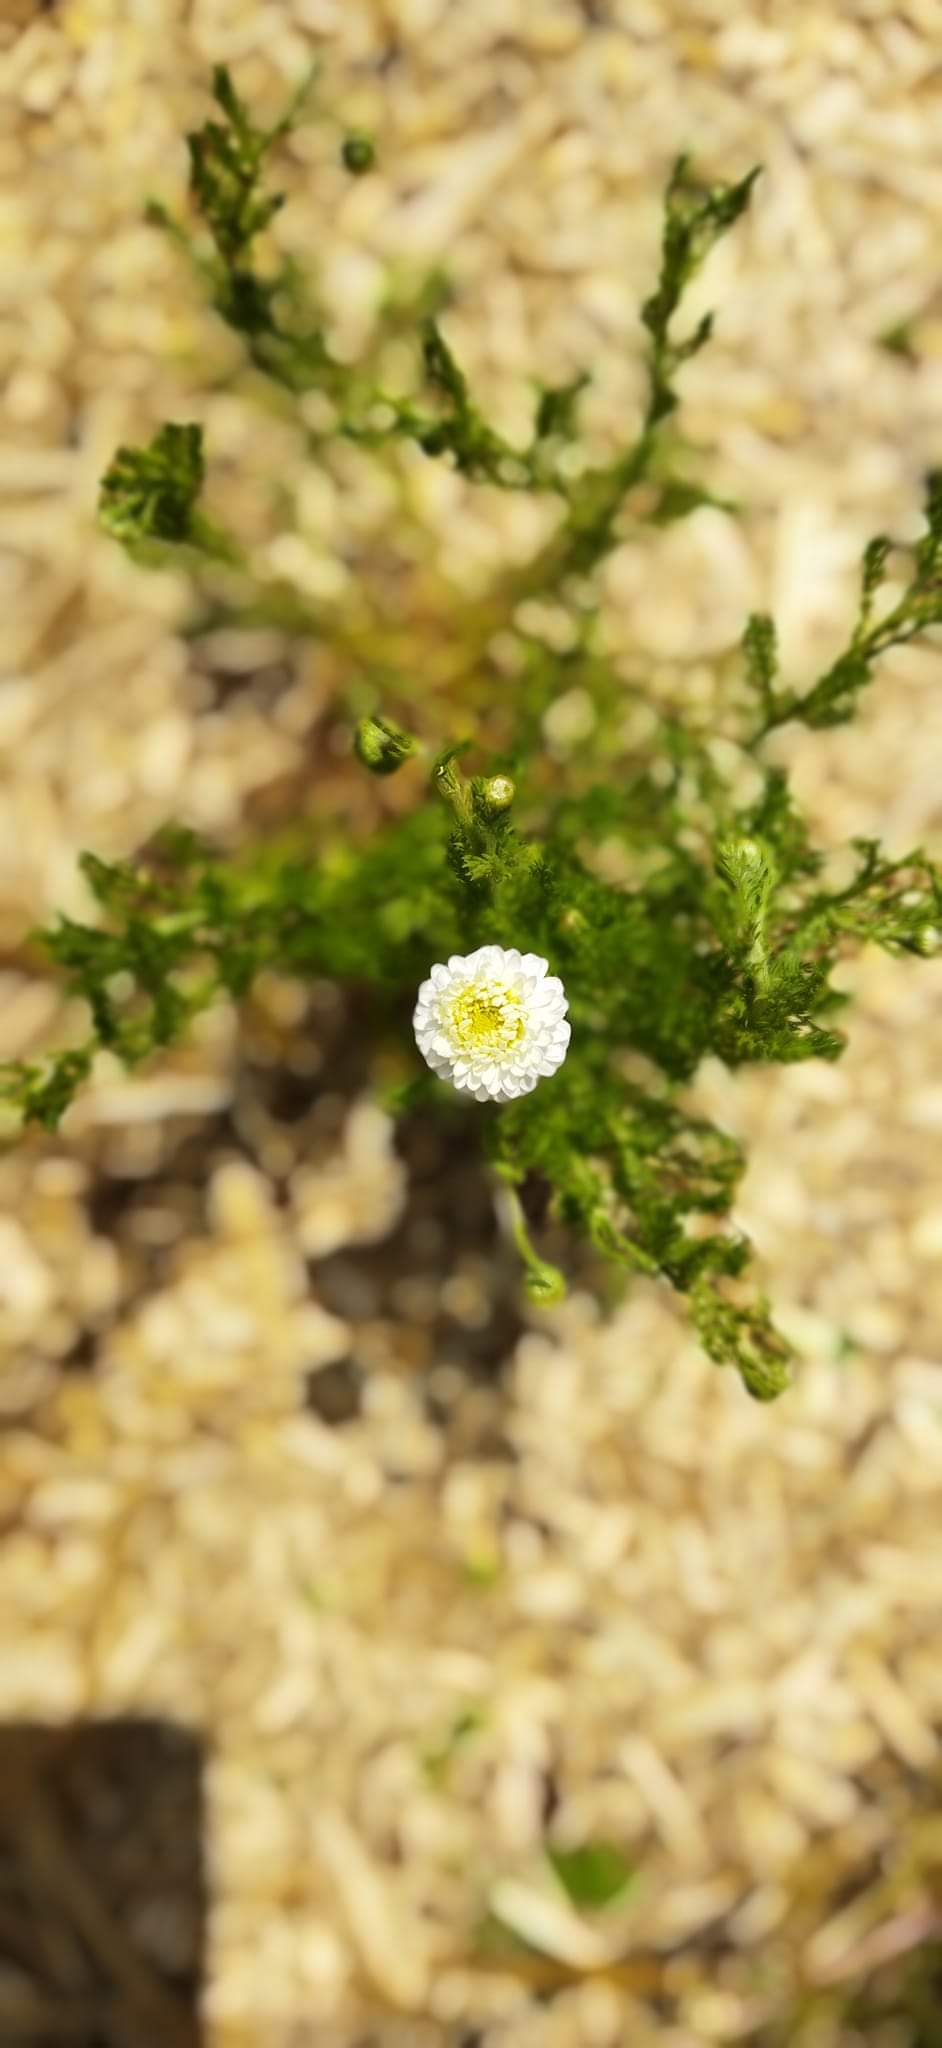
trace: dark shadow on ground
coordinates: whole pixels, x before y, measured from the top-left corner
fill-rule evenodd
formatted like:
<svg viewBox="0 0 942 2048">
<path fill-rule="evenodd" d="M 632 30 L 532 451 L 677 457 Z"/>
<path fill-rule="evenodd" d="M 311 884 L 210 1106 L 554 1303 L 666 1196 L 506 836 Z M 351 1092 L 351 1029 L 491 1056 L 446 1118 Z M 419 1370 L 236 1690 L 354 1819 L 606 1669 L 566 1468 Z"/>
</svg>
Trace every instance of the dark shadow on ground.
<svg viewBox="0 0 942 2048">
<path fill-rule="evenodd" d="M 198 2006 L 203 1971 L 206 1889 L 203 1859 L 203 1747 L 193 1734 L 169 1722 L 127 1719 L 81 1723 L 58 1728 L 24 1723 L 0 1729 L 0 2043 L 3 2048 L 161 2048 L 202 2048 Z"/>
<path fill-rule="evenodd" d="M 395 1145 L 408 1179 L 403 1215 L 378 1242 L 352 1242 L 309 1260 L 312 1295 L 354 1330 L 352 1362 L 321 1381 L 311 1402 L 326 1421 L 341 1424 L 354 1415 L 372 1354 L 359 1355 L 362 1333 L 386 1333 L 389 1348 L 422 1386 L 434 1365 L 441 1370 L 428 1383 L 428 1406 L 438 1424 L 467 1387 L 499 1389 L 503 1372 L 526 1322 L 520 1259 L 498 1230 L 493 1181 L 481 1144 L 480 1116 L 459 1107 L 450 1116 L 417 1107 L 398 1118 Z M 180 1245 L 206 1234 L 206 1192 L 216 1168 L 237 1158 L 266 1174 L 275 1203 L 287 1203 L 289 1178 L 298 1166 L 315 1171 L 335 1155 L 352 1108 L 372 1094 L 375 1048 L 367 999 L 350 992 L 314 1016 L 305 1030 L 278 1042 L 250 1003 L 243 1021 L 231 1103 L 219 1113 L 170 1119 L 159 1135 L 159 1152 L 140 1174 L 117 1156 L 106 1133 L 87 1205 L 93 1231 L 119 1246 L 126 1291 L 119 1312 L 174 1271 Z M 63 1365 L 70 1371 L 93 1371 L 102 1332 L 85 1333 Z M 153 1230 L 156 1212 L 168 1220 L 165 1236 Z M 474 1448 L 462 1441 L 461 1456 Z"/>
</svg>

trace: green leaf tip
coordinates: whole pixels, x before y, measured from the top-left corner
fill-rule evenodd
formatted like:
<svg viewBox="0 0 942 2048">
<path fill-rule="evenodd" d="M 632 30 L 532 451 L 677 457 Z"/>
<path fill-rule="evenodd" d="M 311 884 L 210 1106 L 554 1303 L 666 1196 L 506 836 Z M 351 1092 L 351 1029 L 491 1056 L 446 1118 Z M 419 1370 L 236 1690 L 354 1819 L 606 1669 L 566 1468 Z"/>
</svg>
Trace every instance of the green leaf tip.
<svg viewBox="0 0 942 2048">
<path fill-rule="evenodd" d="M 547 1853 L 548 1861 L 571 1903 L 579 1910 L 590 1911 L 602 1910 L 624 1896 L 637 1879 L 634 1866 L 621 1849 L 609 1841 L 597 1839 L 572 1848 L 549 1847 Z"/>
<path fill-rule="evenodd" d="M 846 647 L 807 692 L 788 690 L 766 698 L 763 719 L 749 742 L 755 748 L 775 728 L 793 718 L 818 731 L 846 723 L 856 714 L 862 692 L 872 682 L 877 659 L 896 646 L 904 645 L 942 624 L 942 472 L 931 471 L 925 481 L 925 531 L 914 544 L 894 543 L 888 535 L 876 535 L 862 551 L 857 619 Z M 909 560 L 909 571 L 900 598 L 881 612 L 878 602 L 893 555 Z"/>
<path fill-rule="evenodd" d="M 650 426 L 675 408 L 678 399 L 672 382 L 678 368 L 708 342 L 713 330 L 713 316 L 706 313 L 688 336 L 678 340 L 672 333 L 672 324 L 684 294 L 715 244 L 730 230 L 748 208 L 761 167 L 755 166 L 738 183 L 704 182 L 692 169 L 691 157 L 685 154 L 677 158 L 667 187 L 661 245 L 661 269 L 656 290 L 644 303 L 640 316 L 650 338 L 649 369 L 651 384 L 648 417 Z"/>
<path fill-rule="evenodd" d="M 768 1304 L 760 1297 L 741 1307 L 724 1296 L 711 1278 L 706 1277 L 694 1287 L 691 1299 L 694 1326 L 709 1357 L 719 1364 L 736 1366 L 748 1395 L 758 1402 L 767 1403 L 778 1399 L 790 1386 L 792 1378 L 790 1348 L 771 1322 Z"/>
<path fill-rule="evenodd" d="M 92 1042 L 86 1045 L 67 1049 L 38 1062 L 13 1061 L 0 1063 L 0 1100 L 17 1110 L 24 1124 L 36 1124 L 48 1132 L 57 1130 L 66 1111 L 90 1073 L 96 1045 Z"/>
<path fill-rule="evenodd" d="M 194 510 L 204 482 L 203 431 L 197 423 L 166 423 L 158 431 L 145 447 L 120 446 L 101 481 L 98 518 L 104 530 L 123 543 L 151 539 L 181 542 L 191 539 Z"/>
<path fill-rule="evenodd" d="M 97 517 L 101 528 L 133 554 L 149 559 L 154 550 L 173 545 L 192 548 L 208 558 L 235 564 L 240 560 L 238 549 L 225 532 L 202 512 L 199 502 L 204 482 L 203 428 L 196 423 L 165 423 L 145 447 L 120 446 L 101 481 Z"/>
<path fill-rule="evenodd" d="M 308 95 L 318 67 L 312 66 L 299 83 L 285 111 L 270 129 L 257 128 L 225 65 L 215 66 L 211 90 L 225 121 L 209 121 L 188 134 L 191 192 L 223 261 L 232 266 L 246 255 L 252 242 L 267 227 L 284 202 L 285 194 L 263 190 L 264 161 L 272 148 L 294 125 Z"/>
</svg>

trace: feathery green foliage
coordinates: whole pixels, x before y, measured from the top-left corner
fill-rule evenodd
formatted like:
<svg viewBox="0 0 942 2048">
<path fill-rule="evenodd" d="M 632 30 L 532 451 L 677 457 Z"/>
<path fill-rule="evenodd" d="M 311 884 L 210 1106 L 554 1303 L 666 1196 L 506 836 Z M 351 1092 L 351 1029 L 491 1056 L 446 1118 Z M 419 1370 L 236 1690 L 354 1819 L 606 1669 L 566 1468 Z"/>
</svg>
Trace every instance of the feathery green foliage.
<svg viewBox="0 0 942 2048">
<path fill-rule="evenodd" d="M 531 1197 L 593 1255 L 676 1288 L 710 1357 L 736 1366 L 754 1398 L 771 1400 L 789 1381 L 788 1351 L 748 1276 L 750 1247 L 730 1220 L 744 1159 L 734 1138 L 691 1111 L 686 1090 L 707 1055 L 737 1064 L 836 1057 L 842 1049 L 834 971 L 854 943 L 928 955 L 941 944 L 942 878 L 920 849 L 893 859 L 872 842 L 854 842 L 849 872 L 833 883 L 781 772 L 761 757 L 766 736 L 792 718 L 820 728 L 851 716 L 881 654 L 942 622 L 942 483 L 930 479 L 924 536 L 909 550 L 880 537 L 864 553 L 858 615 L 844 653 L 804 692 L 782 683 L 773 621 L 755 615 L 744 629 L 741 702 L 723 708 L 722 770 L 704 717 L 649 701 L 606 657 L 585 582 L 615 542 L 640 484 L 655 525 L 716 501 L 707 487 L 675 473 L 669 432 L 683 366 L 710 339 L 712 316 L 684 325 L 684 294 L 714 245 L 748 207 L 756 172 L 732 184 L 701 182 L 682 158 L 667 186 L 659 281 L 642 309 L 648 382 L 639 425 L 621 450 L 596 465 L 560 461 L 577 440 L 585 370 L 556 387 L 540 384 L 530 441 L 515 448 L 490 424 L 424 295 L 415 302 L 415 393 L 388 397 L 372 365 L 335 363 L 318 322 L 290 325 L 285 308 L 297 305 L 263 240 L 282 201 L 264 182 L 270 150 L 300 112 L 303 93 L 271 130 L 257 129 L 223 70 L 213 86 L 221 116 L 190 137 L 191 195 L 211 247 L 196 253 L 219 313 L 243 339 L 250 364 L 294 393 L 320 386 L 336 407 L 336 430 L 394 466 L 403 438 L 475 483 L 552 493 L 559 501 L 558 526 L 526 566 L 506 573 L 466 619 L 447 603 L 441 638 L 459 651 L 452 694 L 422 702 L 423 646 L 396 640 L 379 697 L 374 626 L 329 613 L 315 620 L 297 592 L 256 587 L 239 617 L 276 616 L 289 632 L 315 630 L 344 656 L 353 751 L 368 772 L 411 780 L 414 804 L 358 841 L 315 819 L 293 838 L 224 858 L 177 829 L 128 862 L 82 859 L 99 915 L 87 924 L 62 917 L 40 937 L 49 956 L 90 1011 L 87 1041 L 41 1062 L 6 1065 L 0 1092 L 25 1118 L 54 1129 L 104 1047 L 131 1065 L 177 1040 L 209 1003 L 243 996 L 262 967 L 367 986 L 375 1038 L 399 1043 L 411 1074 L 395 1097 L 456 1107 L 449 1090 L 418 1067 L 408 1022 L 416 988 L 432 962 L 492 941 L 545 955 L 569 994 L 572 1042 L 563 1067 L 528 1097 L 463 1113 L 479 1128 L 531 1298 L 552 1305 L 566 1283 L 531 1241 Z M 126 547 L 184 548 L 199 583 L 201 559 L 241 562 L 233 542 L 200 511 L 204 451 L 198 426 L 166 424 L 146 449 L 120 449 L 102 483 L 101 524 Z M 559 761 L 545 754 L 543 721 L 555 701 L 575 690 L 590 709 L 587 730 Z M 521 600 L 537 596 L 562 609 L 571 627 L 563 653 L 521 623 Z M 354 175 L 370 169 L 372 151 L 349 137 L 342 156 Z M 644 741 L 618 738 L 629 707 L 644 709 Z M 510 680 L 491 651 L 498 635 L 515 650 Z M 891 570 L 903 569 L 897 592 L 880 608 Z"/>
<path fill-rule="evenodd" d="M 195 549 L 208 557 L 235 562 L 238 553 L 219 527 L 207 518 L 198 505 L 205 475 L 202 428 L 196 423 L 166 423 L 145 448 L 119 447 L 101 482 L 98 517 L 103 528 L 132 552 L 149 559 L 149 544 L 166 543 Z"/>
<path fill-rule="evenodd" d="M 854 716 L 861 691 L 872 681 L 875 661 L 891 648 L 908 643 L 942 622 L 942 473 L 932 472 L 926 482 L 925 531 L 915 545 L 895 544 L 888 536 L 878 535 L 869 542 L 862 556 L 858 616 L 847 646 L 821 677 L 805 692 L 779 687 L 774 625 L 767 617 L 752 617 L 744 640 L 750 675 L 764 714 L 750 741 L 755 746 L 775 728 L 793 719 L 818 729 L 846 722 Z M 902 594 L 880 611 L 879 600 L 895 561 L 906 564 Z"/>
</svg>

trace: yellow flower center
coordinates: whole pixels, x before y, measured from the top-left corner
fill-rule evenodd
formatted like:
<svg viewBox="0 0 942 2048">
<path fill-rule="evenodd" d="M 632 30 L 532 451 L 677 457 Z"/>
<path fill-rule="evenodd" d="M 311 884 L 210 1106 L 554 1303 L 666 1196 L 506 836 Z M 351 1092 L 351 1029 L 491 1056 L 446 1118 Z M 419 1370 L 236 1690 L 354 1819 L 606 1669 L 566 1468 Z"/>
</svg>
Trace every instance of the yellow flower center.
<svg viewBox="0 0 942 2048">
<path fill-rule="evenodd" d="M 519 997 L 508 988 L 494 985 L 482 987 L 472 984 L 458 991 L 450 1007 L 449 1023 L 456 1043 L 465 1054 L 488 1052 L 496 1055 L 507 1051 L 523 1037 L 524 1025 Z"/>
</svg>

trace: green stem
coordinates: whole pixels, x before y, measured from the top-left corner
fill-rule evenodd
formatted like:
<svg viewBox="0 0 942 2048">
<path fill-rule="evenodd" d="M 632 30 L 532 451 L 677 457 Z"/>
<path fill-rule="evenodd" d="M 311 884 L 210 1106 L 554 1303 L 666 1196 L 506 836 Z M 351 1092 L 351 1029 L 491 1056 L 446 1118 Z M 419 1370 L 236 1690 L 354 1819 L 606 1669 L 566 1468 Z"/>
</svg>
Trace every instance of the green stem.
<svg viewBox="0 0 942 2048">
<path fill-rule="evenodd" d="M 500 1212 L 525 1269 L 525 1287 L 530 1300 L 541 1306 L 555 1305 L 565 1299 L 566 1283 L 563 1275 L 557 1267 L 541 1259 L 531 1241 L 519 1196 L 514 1188 L 505 1184 L 500 1189 L 499 1202 Z"/>
</svg>

